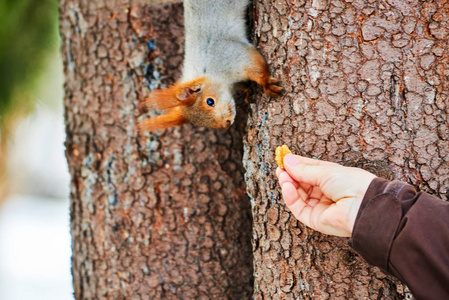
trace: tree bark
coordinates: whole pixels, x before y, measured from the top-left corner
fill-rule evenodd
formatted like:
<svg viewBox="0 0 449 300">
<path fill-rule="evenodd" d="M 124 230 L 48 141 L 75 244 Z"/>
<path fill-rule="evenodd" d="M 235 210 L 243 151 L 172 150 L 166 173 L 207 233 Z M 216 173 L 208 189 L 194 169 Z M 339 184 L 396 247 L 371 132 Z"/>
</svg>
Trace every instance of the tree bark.
<svg viewBox="0 0 449 300">
<path fill-rule="evenodd" d="M 409 294 L 404 286 L 374 267 L 370 267 L 346 245 L 346 239 L 332 237 L 320 234 L 299 224 L 284 206 L 275 174 L 274 149 L 279 145 L 288 144 L 294 153 L 350 165 L 363 166 L 372 171 L 379 170 L 382 175 L 408 182 L 447 201 L 449 182 L 449 130 L 448 126 L 449 64 L 448 48 L 449 4 L 445 1 L 373 1 L 369 0 L 347 1 L 309 0 L 291 1 L 256 0 L 254 11 L 256 43 L 266 57 L 273 72 L 283 83 L 286 93 L 281 99 L 269 99 L 260 94 L 256 103 L 251 104 L 251 112 L 244 141 L 247 189 L 252 202 L 255 299 L 405 299 Z"/>
<path fill-rule="evenodd" d="M 251 230 L 251 211 L 244 181 L 242 134 L 245 120 L 241 117 L 230 131 L 222 131 L 184 126 L 145 136 L 139 136 L 137 130 L 139 100 L 161 84 L 173 83 L 179 76 L 183 50 L 183 28 L 182 5 L 178 4 L 161 7 L 149 7 L 138 1 L 94 1 L 60 0 L 60 29 L 62 37 L 62 51 L 66 80 L 65 87 L 66 153 L 72 178 L 71 191 L 72 272 L 76 299 L 180 299 L 225 298 L 242 299 L 250 297 L 252 290 Z"/>
</svg>

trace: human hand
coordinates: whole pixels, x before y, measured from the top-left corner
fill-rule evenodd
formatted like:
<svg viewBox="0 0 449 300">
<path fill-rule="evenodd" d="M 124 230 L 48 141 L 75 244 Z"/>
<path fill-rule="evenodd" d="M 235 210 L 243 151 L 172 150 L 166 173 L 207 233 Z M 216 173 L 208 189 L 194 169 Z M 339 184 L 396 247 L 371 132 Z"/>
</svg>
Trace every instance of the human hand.
<svg viewBox="0 0 449 300">
<path fill-rule="evenodd" d="M 357 214 L 364 196 L 371 182 L 376 176 L 364 170 L 357 168 L 346 167 L 333 163 L 289 154 L 284 157 L 285 172 L 279 168 L 276 171 L 282 191 L 283 198 L 287 206 L 298 220 L 309 227 L 326 234 L 345 237 L 351 236 Z"/>
</svg>

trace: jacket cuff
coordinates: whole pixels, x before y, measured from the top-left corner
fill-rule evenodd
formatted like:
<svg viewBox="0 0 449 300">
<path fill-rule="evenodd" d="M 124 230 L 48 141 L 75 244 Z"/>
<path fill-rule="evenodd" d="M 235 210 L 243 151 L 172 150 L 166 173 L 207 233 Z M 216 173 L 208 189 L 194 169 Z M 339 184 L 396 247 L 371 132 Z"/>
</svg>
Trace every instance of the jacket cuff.
<svg viewBox="0 0 449 300">
<path fill-rule="evenodd" d="M 400 202 L 397 197 L 406 184 L 398 181 L 390 181 L 377 177 L 370 184 L 359 209 L 354 226 L 351 240 L 347 243 L 366 260 L 370 264 L 380 267 L 384 272 L 388 273 L 388 264 L 391 247 L 402 216 L 402 211 Z"/>
</svg>

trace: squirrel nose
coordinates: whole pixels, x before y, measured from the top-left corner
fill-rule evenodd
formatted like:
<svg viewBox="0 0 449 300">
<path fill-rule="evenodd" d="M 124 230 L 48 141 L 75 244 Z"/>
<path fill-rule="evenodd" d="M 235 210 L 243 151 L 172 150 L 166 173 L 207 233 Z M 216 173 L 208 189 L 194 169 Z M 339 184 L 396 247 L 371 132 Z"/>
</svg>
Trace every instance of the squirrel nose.
<svg viewBox="0 0 449 300">
<path fill-rule="evenodd" d="M 226 120 L 226 128 L 229 128 L 231 126 L 232 122 L 231 120 Z"/>
</svg>

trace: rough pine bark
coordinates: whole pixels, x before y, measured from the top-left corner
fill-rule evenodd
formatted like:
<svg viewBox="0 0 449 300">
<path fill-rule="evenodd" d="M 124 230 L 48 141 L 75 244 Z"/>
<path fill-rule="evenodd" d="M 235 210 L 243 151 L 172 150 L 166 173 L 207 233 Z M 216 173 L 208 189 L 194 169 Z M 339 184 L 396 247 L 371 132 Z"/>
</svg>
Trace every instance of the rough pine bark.
<svg viewBox="0 0 449 300">
<path fill-rule="evenodd" d="M 250 203 L 246 191 L 242 161 L 243 149 L 242 141 L 244 120 L 240 120 L 230 131 L 210 130 L 189 125 L 139 137 L 136 125 L 139 118 L 139 100 L 161 84 L 173 83 L 179 75 L 183 49 L 183 29 L 182 4 L 159 7 L 149 7 L 142 1 L 60 0 L 60 28 L 62 39 L 62 51 L 66 81 L 65 86 L 66 154 L 71 175 L 71 200 L 72 268 L 75 299 L 242 299 L 249 298 L 252 292 L 251 219 Z"/>
<path fill-rule="evenodd" d="M 275 172 L 274 151 L 277 145 L 288 144 L 296 154 L 328 160 L 349 165 L 363 166 L 384 176 L 409 182 L 420 189 L 447 200 L 449 183 L 449 99 L 449 58 L 448 54 L 449 2 L 442 0 L 428 1 L 408 0 L 404 1 L 348 0 L 256 0 L 254 5 L 255 41 L 267 59 L 273 73 L 281 80 L 286 91 L 284 97 L 277 99 L 267 98 L 261 94 L 252 105 L 244 143 L 247 190 L 251 199 L 253 216 L 253 242 L 255 283 L 254 299 L 403 299 L 410 296 L 405 287 L 376 268 L 369 266 L 346 245 L 346 239 L 330 237 L 316 232 L 298 223 L 283 204 Z"/>
</svg>

